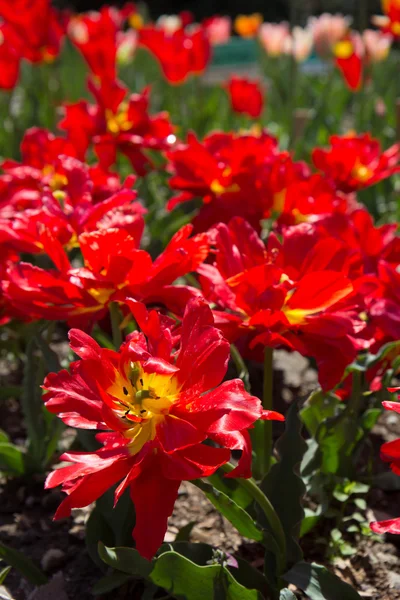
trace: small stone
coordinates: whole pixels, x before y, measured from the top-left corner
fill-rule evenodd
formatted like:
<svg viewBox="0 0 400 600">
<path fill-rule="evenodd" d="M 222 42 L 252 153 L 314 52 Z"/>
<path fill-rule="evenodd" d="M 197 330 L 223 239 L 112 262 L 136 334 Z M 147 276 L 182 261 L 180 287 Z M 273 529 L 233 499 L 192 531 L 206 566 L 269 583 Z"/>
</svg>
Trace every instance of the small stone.
<svg viewBox="0 0 400 600">
<path fill-rule="evenodd" d="M 54 570 L 60 567 L 64 564 L 66 557 L 65 553 L 61 550 L 56 548 L 51 548 L 44 554 L 41 560 L 41 564 L 42 568 L 45 572 L 49 572 Z"/>
<path fill-rule="evenodd" d="M 28 600 L 68 600 L 68 597 L 65 591 L 65 582 L 63 576 L 61 572 L 59 572 L 46 584 L 35 589 L 29 597 Z"/>
<path fill-rule="evenodd" d="M 387 575 L 388 575 L 388 579 L 389 587 L 392 589 L 400 590 L 400 574 L 397 573 L 393 571 L 389 571 Z"/>
<path fill-rule="evenodd" d="M 176 534 L 170 531 L 167 531 L 165 534 L 164 538 L 164 542 L 169 543 L 171 543 L 175 541 Z"/>
</svg>

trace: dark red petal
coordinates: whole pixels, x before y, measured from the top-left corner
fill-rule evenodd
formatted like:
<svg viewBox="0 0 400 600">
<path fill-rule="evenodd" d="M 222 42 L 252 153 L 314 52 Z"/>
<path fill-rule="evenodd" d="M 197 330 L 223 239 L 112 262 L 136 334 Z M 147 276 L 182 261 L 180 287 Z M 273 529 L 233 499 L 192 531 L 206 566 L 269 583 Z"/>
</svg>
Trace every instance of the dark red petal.
<svg viewBox="0 0 400 600">
<path fill-rule="evenodd" d="M 136 517 L 136 524 L 133 531 L 136 547 L 140 554 L 146 558 L 151 559 L 162 543 L 167 529 L 168 518 L 172 513 L 181 481 L 168 479 L 163 475 L 159 466 L 154 460 L 151 469 L 149 465 L 130 483 L 131 497 L 135 507 Z"/>
</svg>

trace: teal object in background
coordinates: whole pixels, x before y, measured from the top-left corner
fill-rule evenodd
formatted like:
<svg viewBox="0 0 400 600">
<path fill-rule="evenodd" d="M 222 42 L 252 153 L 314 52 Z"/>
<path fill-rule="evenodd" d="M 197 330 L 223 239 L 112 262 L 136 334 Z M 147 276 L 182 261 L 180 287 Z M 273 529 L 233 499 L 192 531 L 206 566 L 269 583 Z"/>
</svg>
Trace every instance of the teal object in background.
<svg viewBox="0 0 400 600">
<path fill-rule="evenodd" d="M 256 38 L 248 39 L 237 37 L 232 37 L 228 43 L 214 46 L 211 64 L 211 68 L 227 68 L 231 67 L 238 68 L 248 66 L 255 66 L 259 61 L 262 50 Z M 314 52 L 305 62 L 300 64 L 300 68 L 303 72 L 316 73 L 326 72 L 327 68 L 327 64 L 322 61 Z"/>
<path fill-rule="evenodd" d="M 237 37 L 233 37 L 228 43 L 214 46 L 213 49 L 213 55 L 211 65 L 212 67 L 222 66 L 239 65 L 254 64 L 258 59 L 259 46 L 256 39 L 245 39 Z"/>
</svg>

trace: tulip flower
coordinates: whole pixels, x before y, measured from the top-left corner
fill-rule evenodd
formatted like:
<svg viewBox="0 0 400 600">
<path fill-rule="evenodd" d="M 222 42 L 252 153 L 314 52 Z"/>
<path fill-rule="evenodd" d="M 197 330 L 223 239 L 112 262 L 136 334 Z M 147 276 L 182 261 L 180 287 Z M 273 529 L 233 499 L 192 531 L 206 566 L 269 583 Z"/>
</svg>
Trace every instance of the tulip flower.
<svg viewBox="0 0 400 600">
<path fill-rule="evenodd" d="M 7 0 L 0 0 L 0 89 L 11 89 L 16 85 L 19 74 L 20 61 L 24 59 L 32 63 L 52 62 L 56 58 L 60 51 L 65 32 L 65 18 L 63 14 L 52 7 L 50 0 L 39 0 L 28 3 L 24 0 L 17 0 L 11 3 Z"/>
<path fill-rule="evenodd" d="M 251 477 L 251 444 L 248 431 L 258 419 L 284 419 L 277 412 L 263 411 L 260 400 L 246 393 L 241 379 L 221 383 L 226 372 L 230 351 L 229 344 L 214 326 L 211 311 L 205 302 L 199 299 L 190 302 L 183 317 L 178 352 L 173 354 L 173 334 L 170 320 L 153 311 L 148 314 L 143 305 L 128 300 L 142 333 L 134 332 L 117 352 L 103 349 L 91 338 L 79 330 L 71 330 L 69 334 L 71 349 L 82 359 L 71 364 L 71 372 L 51 373 L 44 382 L 46 408 L 70 426 L 98 431 L 96 437 L 103 447 L 95 452 L 67 452 L 60 458 L 72 464 L 52 472 L 45 481 L 47 489 L 62 485 L 66 496 L 55 514 L 55 519 L 69 517 L 72 508 L 88 506 L 119 481 L 115 494 L 115 505 L 128 488 L 135 508 L 136 522 L 133 532 L 137 550 L 148 559 L 152 558 L 162 543 L 181 482 L 209 476 L 230 460 L 231 449 L 241 450 L 242 454 L 237 466 L 228 477 Z"/>
<path fill-rule="evenodd" d="M 396 475 L 400 475 L 400 463 L 399 459 L 400 453 L 400 439 L 396 439 L 385 443 L 381 446 L 381 459 L 386 462 L 390 463 L 390 468 Z M 393 534 L 400 534 L 400 516 L 399 518 L 389 519 L 370 523 L 370 527 L 375 533 L 382 534 L 386 533 Z M 399 413 L 400 411 L 400 402 L 384 401 L 383 404 L 384 408 Z M 394 393 L 400 391 L 399 387 L 395 388 L 388 388 L 388 391 Z"/>
<path fill-rule="evenodd" d="M 258 133 L 245 133 L 237 135 L 230 133 L 214 133 L 199 142 L 193 134 L 189 134 L 186 145 L 182 144 L 166 154 L 169 161 L 167 168 L 172 174 L 169 184 L 172 189 L 181 192 L 170 200 L 168 208 L 173 209 L 177 204 L 201 197 L 203 203 L 198 214 L 193 221 L 196 231 L 204 231 L 219 222 L 228 222 L 233 216 L 241 216 L 247 220 L 259 231 L 261 220 L 270 216 L 272 212 L 281 212 L 286 188 L 294 181 L 298 182 L 310 176 L 309 168 L 303 162 L 295 162 L 287 152 L 279 152 L 276 139 L 265 131 Z"/>
<path fill-rule="evenodd" d="M 180 84 L 186 80 L 190 75 L 199 75 L 204 72 L 211 58 L 211 46 L 206 32 L 204 28 L 200 26 L 192 26 L 189 28 L 180 27 L 171 32 L 161 27 L 156 27 L 153 25 L 142 28 L 139 33 L 139 44 L 147 49 L 156 59 L 159 63 L 163 73 L 168 82 L 172 84 Z"/>
<path fill-rule="evenodd" d="M 1 163 L 1 167 L 4 172 L 0 177 L 0 216 L 11 219 L 19 212 L 25 209 L 40 209 L 43 205 L 43 192 L 55 193 L 64 201 L 66 196 L 70 197 L 67 203 L 78 204 L 86 200 L 88 192 L 94 205 L 106 199 L 123 189 L 122 185 L 117 174 L 101 169 L 97 164 L 89 167 L 76 160 L 78 152 L 70 141 L 64 138 L 56 136 L 44 129 L 35 127 L 30 129 L 25 133 L 20 148 L 22 159 L 21 163 L 11 160 L 6 160 Z M 132 185 L 134 178 L 130 177 L 126 186 Z"/>
<path fill-rule="evenodd" d="M 341 15 L 333 15 L 328 13 L 324 13 L 318 17 L 311 17 L 308 21 L 307 25 L 310 29 L 312 33 L 314 42 L 314 46 L 318 54 L 322 56 L 323 58 L 330 57 L 336 44 L 345 38 L 349 31 L 352 19 Z"/>
<path fill-rule="evenodd" d="M 93 74 L 101 79 L 105 78 L 113 81 L 116 77 L 116 63 L 118 46 L 122 43 L 118 39 L 119 30 L 126 19 L 130 16 L 133 7 L 127 5 L 125 9 L 119 10 L 115 7 L 105 6 L 101 8 L 99 12 L 93 11 L 79 15 L 74 15 L 70 20 L 68 26 L 68 34 L 70 39 L 82 54 Z"/>
<path fill-rule="evenodd" d="M 387 178 L 400 171 L 400 145 L 396 144 L 382 153 L 379 141 L 373 138 L 368 134 L 356 135 L 352 133 L 344 136 L 331 136 L 330 141 L 331 147 L 327 149 L 316 148 L 311 155 L 315 166 L 334 182 L 338 190 L 349 193 L 371 186 Z"/>
<path fill-rule="evenodd" d="M 335 44 L 333 51 L 336 65 L 341 72 L 350 90 L 357 91 L 361 88 L 363 77 L 363 68 L 364 48 L 359 34 L 353 33 Z"/>
<path fill-rule="evenodd" d="M 226 86 L 228 91 L 232 108 L 233 111 L 240 114 L 246 114 L 253 118 L 256 118 L 260 117 L 263 107 L 264 99 L 264 95 L 259 82 L 255 81 L 250 81 L 249 79 L 232 76 Z"/>
<path fill-rule="evenodd" d="M 259 33 L 259 39 L 268 56 L 277 57 L 285 53 L 285 40 L 290 37 L 289 23 L 283 22 L 278 24 L 268 23 L 263 23 L 260 28 Z"/>
<path fill-rule="evenodd" d="M 10 267 L 2 284 L 3 293 L 13 306 L 13 314 L 24 321 L 42 318 L 49 320 L 66 320 L 72 325 L 89 330 L 95 322 L 104 317 L 111 302 L 123 302 L 128 295 L 146 303 L 166 306 L 179 316 L 190 298 L 200 294 L 196 289 L 183 285 L 172 285 L 178 278 L 196 270 L 208 255 L 209 246 L 206 234 L 189 237 L 193 226 L 187 225 L 177 232 L 163 252 L 153 261 L 148 253 L 138 248 L 140 240 L 133 237 L 123 228 L 107 228 L 83 233 L 75 240 L 83 258 L 83 268 L 72 265 L 60 242 L 46 228 L 40 232 L 39 237 L 43 252 L 48 255 L 55 267 L 47 270 L 25 262 Z"/>
<path fill-rule="evenodd" d="M 210 236 L 213 241 L 215 260 L 214 264 L 203 264 L 198 267 L 203 292 L 206 298 L 215 305 L 214 316 L 216 324 L 230 341 L 236 344 L 244 356 L 262 361 L 265 347 L 285 347 L 315 359 L 317 363 L 320 383 L 324 390 L 330 390 L 340 382 L 346 367 L 356 358 L 358 346 L 354 336 L 365 326 L 357 314 L 353 282 L 350 278 L 352 263 L 351 255 L 343 243 L 321 234 L 310 225 L 305 223 L 284 230 L 282 244 L 273 234 L 265 245 L 254 230 L 243 219 L 235 218 L 228 225 L 220 224 L 210 231 Z"/>
<path fill-rule="evenodd" d="M 176 139 L 173 133 L 174 129 L 168 118 L 168 114 L 164 112 L 153 115 L 149 115 L 150 87 L 137 94 L 130 94 L 127 88 L 117 81 L 103 79 L 98 86 L 93 80 L 89 80 L 89 88 L 96 100 L 94 105 L 82 100 L 77 103 L 65 105 L 64 112 L 65 116 L 59 124 L 59 128 L 65 130 L 68 138 L 77 150 L 79 159 L 84 161 L 89 147 L 93 144 L 95 152 L 98 156 L 100 165 L 105 171 L 115 164 L 118 151 L 127 156 L 137 174 L 143 175 L 152 163 L 145 153 L 145 149 L 159 150 L 168 148 Z"/>
<path fill-rule="evenodd" d="M 366 63 L 378 63 L 387 59 L 392 43 L 392 37 L 375 30 L 367 29 L 362 34 L 362 38 L 365 50 L 365 57 Z"/>
<path fill-rule="evenodd" d="M 254 38 L 257 34 L 263 21 L 263 16 L 259 13 L 254 13 L 250 15 L 238 15 L 234 22 L 234 29 L 238 35 L 244 38 Z"/>
<path fill-rule="evenodd" d="M 373 20 L 374 24 L 381 28 L 382 32 L 389 34 L 395 39 L 400 39 L 400 0 L 382 0 L 382 8 L 385 16 L 375 16 Z"/>
<path fill-rule="evenodd" d="M 313 46 L 313 38 L 311 30 L 307 28 L 302 28 L 295 26 L 290 35 L 285 38 L 283 42 L 283 52 L 292 56 L 293 56 L 297 63 L 301 63 L 308 59 L 312 52 Z"/>
<path fill-rule="evenodd" d="M 209 40 L 212 46 L 217 45 L 226 44 L 230 40 L 232 24 L 230 17 L 224 16 L 214 16 L 203 20 L 202 24 Z"/>
</svg>

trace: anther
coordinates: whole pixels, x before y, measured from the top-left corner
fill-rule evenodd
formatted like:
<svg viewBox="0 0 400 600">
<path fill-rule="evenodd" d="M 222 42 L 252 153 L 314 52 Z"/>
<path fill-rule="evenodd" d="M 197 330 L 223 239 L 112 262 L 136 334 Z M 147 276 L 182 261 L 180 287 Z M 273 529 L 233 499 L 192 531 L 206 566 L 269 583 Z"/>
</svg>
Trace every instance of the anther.
<svg viewBox="0 0 400 600">
<path fill-rule="evenodd" d="M 128 391 L 126 387 L 124 385 L 123 390 L 124 395 L 128 396 L 126 395 L 128 395 Z"/>
</svg>

